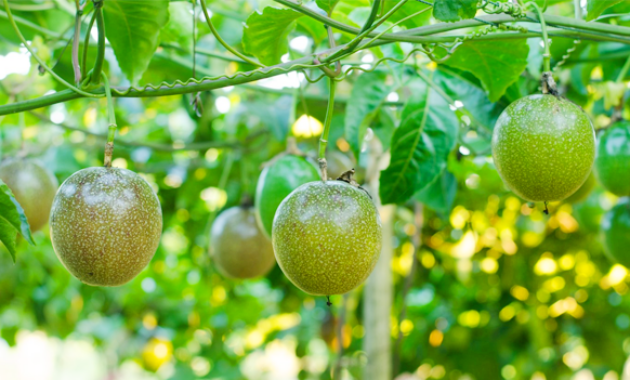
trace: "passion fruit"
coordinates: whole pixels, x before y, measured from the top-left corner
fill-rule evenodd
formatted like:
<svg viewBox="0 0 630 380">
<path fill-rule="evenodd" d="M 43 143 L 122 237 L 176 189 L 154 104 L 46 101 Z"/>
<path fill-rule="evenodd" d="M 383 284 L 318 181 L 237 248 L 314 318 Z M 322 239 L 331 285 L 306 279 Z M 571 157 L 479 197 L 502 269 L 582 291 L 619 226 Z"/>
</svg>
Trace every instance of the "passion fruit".
<svg viewBox="0 0 630 380">
<path fill-rule="evenodd" d="M 255 210 L 251 208 L 238 206 L 230 208 L 222 212 L 214 221 L 211 231 L 210 251 L 217 268 L 224 276 L 239 279 L 245 279 L 263 276 L 271 270 L 275 263 L 273 248 L 270 241 L 264 234 L 256 221 Z"/>
<path fill-rule="evenodd" d="M 626 121 L 621 121 L 614 124 L 600 137 L 597 148 L 597 155 L 595 161 L 595 169 L 599 182 L 603 185 L 605 189 L 618 196 L 630 196 L 630 122 Z"/>
<path fill-rule="evenodd" d="M 282 202 L 277 211 L 273 225 L 272 241 L 279 266 L 292 283 L 305 292 L 315 295 L 330 295 L 346 293 L 364 282 L 372 271 L 380 254 L 382 239 L 382 230 L 379 215 L 371 198 L 364 190 L 342 181 L 317 181 L 302 185 L 294 191 Z"/>
<path fill-rule="evenodd" d="M 281 202 L 294 190 L 304 184 L 312 181 L 316 181 L 320 178 L 318 170 L 315 165 L 303 157 L 291 154 L 283 154 L 283 156 L 273 160 L 270 165 L 266 166 L 263 170 L 258 181 L 256 192 L 255 205 L 257 219 L 262 229 L 268 237 L 271 237 L 273 221 L 276 211 Z"/>
<path fill-rule="evenodd" d="M 630 268 L 630 250 L 627 248 L 630 247 L 630 199 L 626 198 L 621 198 L 617 205 L 605 214 L 601 223 L 603 234 L 605 251 L 612 260 Z"/>
<path fill-rule="evenodd" d="M 512 103 L 502 112 L 495 126 L 492 139 L 492 151 L 495 164 L 500 175 L 509 188 L 522 198 L 529 201 L 558 201 L 566 198 L 578 190 L 586 180 L 592 168 L 595 155 L 595 136 L 593 127 L 587 115 L 580 107 L 569 101 L 551 94 L 527 96 Z"/>
<path fill-rule="evenodd" d="M 54 249 L 61 262 L 79 280 L 89 285 L 98 286 L 118 286 L 127 283 L 142 271 L 152 258 L 159 244 L 162 227 L 162 214 L 159 201 L 149 184 L 140 176 L 128 169 L 95 167 L 78 171 L 68 178 L 59 189 L 53 203 L 50 221 L 51 237 Z"/>
<path fill-rule="evenodd" d="M 4 162 L 0 165 L 0 179 L 10 188 L 18 202 L 22 207 L 29 224 L 31 231 L 36 231 L 42 228 L 48 221 L 52 204 L 59 183 L 52 173 L 36 161 L 29 159 L 11 159 Z"/>
<path fill-rule="evenodd" d="M 580 203 L 587 199 L 591 193 L 597 182 L 593 173 L 592 170 L 583 185 L 574 193 L 565 199 L 565 202 L 572 204 Z"/>
</svg>

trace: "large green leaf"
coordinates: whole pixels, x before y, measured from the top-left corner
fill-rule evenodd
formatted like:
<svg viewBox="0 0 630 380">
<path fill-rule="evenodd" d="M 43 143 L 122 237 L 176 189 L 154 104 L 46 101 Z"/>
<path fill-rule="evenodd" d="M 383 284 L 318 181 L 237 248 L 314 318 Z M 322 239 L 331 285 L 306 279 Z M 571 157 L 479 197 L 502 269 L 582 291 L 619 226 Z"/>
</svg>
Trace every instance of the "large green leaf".
<svg viewBox="0 0 630 380">
<path fill-rule="evenodd" d="M 401 203 L 406 201 L 416 192 L 431 184 L 445 169 L 448 155 L 453 148 L 457 138 L 459 122 L 449 105 L 443 98 L 419 79 L 415 79 L 409 85 L 411 95 L 402 111 L 401 121 L 400 125 L 393 135 L 391 147 L 391 160 L 388 168 L 381 172 L 380 183 L 380 195 L 382 203 Z"/>
<path fill-rule="evenodd" d="M 15 241 L 18 231 L 22 234 L 29 243 L 34 244 L 29 225 L 26 217 L 22 208 L 15 199 L 10 189 L 0 179 L 0 239 L 6 246 L 15 261 Z"/>
<path fill-rule="evenodd" d="M 158 38 L 161 28 L 165 26 L 169 17 L 169 2 L 165 0 L 154 0 L 150 1 L 136 0 L 106 0 L 103 8 L 106 27 L 106 36 L 109 41 L 116 56 L 119 66 L 128 79 L 133 83 L 137 83 L 146 69 L 158 45 Z"/>
<path fill-rule="evenodd" d="M 595 19 L 601 15 L 605 10 L 621 2 L 623 0 L 588 0 L 587 5 L 587 13 L 586 20 L 589 21 Z"/>
<path fill-rule="evenodd" d="M 525 39 L 520 40 L 498 41 L 468 41 L 461 45 L 446 62 L 447 65 L 470 72 L 480 80 L 483 86 L 488 93 L 490 101 L 495 102 L 502 96 L 510 85 L 515 82 L 527 66 L 527 59 L 529 47 Z"/>
<path fill-rule="evenodd" d="M 457 181 L 454 175 L 447 170 L 444 170 L 441 176 L 440 176 L 431 184 L 415 194 L 414 198 L 424 204 L 431 209 L 443 215 L 448 215 L 452 208 L 457 192 Z"/>
<path fill-rule="evenodd" d="M 260 62 L 266 65 L 274 65 L 280 63 L 282 56 L 288 52 L 288 34 L 296 27 L 296 20 L 302 16 L 302 14 L 290 9 L 279 9 L 271 7 L 265 7 L 262 14 L 257 12 L 252 13 L 248 18 L 244 27 L 243 38 L 243 44 L 245 52 L 258 58 Z"/>
<path fill-rule="evenodd" d="M 330 15 L 332 10 L 334 9 L 339 0 L 316 0 L 316 3 L 319 8 L 323 10 L 328 14 Z"/>
<path fill-rule="evenodd" d="M 434 5 L 433 14 L 435 18 L 441 21 L 451 22 L 458 21 L 462 19 L 466 19 L 473 18 L 477 11 L 479 0 L 435 0 Z"/>
<path fill-rule="evenodd" d="M 386 74 L 380 71 L 365 73 L 359 76 L 352 89 L 350 97 L 353 101 L 348 102 L 346 109 L 345 122 L 345 137 L 349 144 L 356 158 L 359 158 L 362 143 L 366 133 L 368 126 L 380 109 L 387 96 L 391 91 L 391 87 L 385 84 Z"/>
</svg>

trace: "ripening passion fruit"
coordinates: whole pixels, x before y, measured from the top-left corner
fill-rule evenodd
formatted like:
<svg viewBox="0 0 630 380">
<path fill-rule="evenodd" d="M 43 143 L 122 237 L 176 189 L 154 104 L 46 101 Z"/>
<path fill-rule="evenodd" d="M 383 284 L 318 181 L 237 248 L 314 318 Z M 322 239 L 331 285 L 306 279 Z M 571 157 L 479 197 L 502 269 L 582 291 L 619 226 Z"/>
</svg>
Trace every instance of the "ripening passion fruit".
<svg viewBox="0 0 630 380">
<path fill-rule="evenodd" d="M 621 198 L 617 205 L 607 212 L 602 219 L 601 225 L 603 233 L 605 251 L 612 260 L 630 268 L 630 250 L 627 248 L 630 247 L 630 198 Z"/>
<path fill-rule="evenodd" d="M 98 286 L 120 286 L 130 281 L 144 269 L 153 256 L 159 244 L 162 227 L 162 214 L 158 198 L 146 181 L 134 172 L 119 168 L 94 167 L 77 171 L 65 181 L 59 189 L 53 203 L 50 221 L 51 237 L 54 249 L 61 262 L 79 280 L 89 285 Z"/>
<path fill-rule="evenodd" d="M 256 221 L 255 212 L 253 208 L 239 206 L 230 208 L 222 212 L 214 221 L 211 231 L 210 252 L 218 269 L 224 276 L 239 279 L 245 279 L 263 276 L 271 270 L 275 263 L 273 248 L 270 241 L 264 234 Z"/>
<path fill-rule="evenodd" d="M 308 293 L 315 295 L 330 295 L 346 293 L 364 282 L 372 271 L 380 254 L 382 238 L 381 223 L 377 210 L 369 195 L 364 190 L 342 181 L 316 181 L 301 186 L 290 194 L 281 204 L 277 210 L 273 225 L 272 241 L 278 263 L 285 275 L 299 288 Z"/>
<path fill-rule="evenodd" d="M 269 238 L 271 237 L 273 221 L 277 209 L 281 202 L 294 190 L 306 183 L 313 181 L 317 181 L 320 177 L 316 166 L 305 158 L 294 154 L 286 154 L 274 160 L 271 164 L 264 168 L 261 174 L 257 185 L 255 202 L 256 214 L 257 219 L 262 229 Z"/>
<path fill-rule="evenodd" d="M 502 112 L 495 126 L 492 139 L 492 151 L 495 164 L 500 175 L 509 188 L 522 198 L 529 201 L 558 201 L 566 198 L 578 190 L 586 180 L 591 170 L 595 155 L 595 136 L 593 127 L 586 113 L 574 103 L 551 94 L 527 96 L 512 103 Z"/>
<path fill-rule="evenodd" d="M 29 224 L 31 231 L 36 231 L 42 228 L 48 221 L 52 204 L 59 183 L 53 174 L 36 161 L 28 159 L 11 159 L 4 162 L 0 165 L 0 179 L 10 188 L 18 202 L 22 207 Z"/>
<path fill-rule="evenodd" d="M 599 140 L 597 150 L 597 155 L 595 161 L 595 169 L 597 177 L 605 189 L 618 196 L 630 196 L 630 122 L 626 121 L 621 121 L 614 124 L 606 130 Z"/>
</svg>

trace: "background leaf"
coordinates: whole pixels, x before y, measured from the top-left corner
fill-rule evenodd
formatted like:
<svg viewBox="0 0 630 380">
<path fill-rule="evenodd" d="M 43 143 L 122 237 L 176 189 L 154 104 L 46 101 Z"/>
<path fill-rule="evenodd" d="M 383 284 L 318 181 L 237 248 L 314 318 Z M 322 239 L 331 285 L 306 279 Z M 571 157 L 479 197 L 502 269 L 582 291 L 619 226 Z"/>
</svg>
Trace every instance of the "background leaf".
<svg viewBox="0 0 630 380">
<path fill-rule="evenodd" d="M 429 8 L 429 5 L 415 1 L 409 1 L 396 11 L 388 20 L 389 21 L 394 23 L 406 17 L 425 9 Z M 431 11 L 426 11 L 400 24 L 408 28 L 408 29 L 422 26 L 427 24 L 431 15 Z M 383 5 L 383 12 L 388 12 L 391 8 L 397 4 L 397 1 L 390 0 L 386 0 Z"/>
<path fill-rule="evenodd" d="M 161 28 L 165 26 L 169 17 L 169 2 L 164 0 L 140 1 L 106 0 L 103 7 L 105 22 L 106 36 L 109 41 L 116 56 L 119 66 L 128 79 L 133 83 L 137 83 L 146 69 L 158 45 L 158 38 Z"/>
<path fill-rule="evenodd" d="M 443 215 L 448 215 L 452 208 L 457 192 L 457 181 L 454 175 L 447 170 L 444 170 L 441 176 L 440 176 L 431 184 L 414 195 L 415 199 L 423 203 L 428 207 L 437 212 Z"/>
<path fill-rule="evenodd" d="M 0 239 L 8 249 L 15 262 L 15 240 L 18 231 L 22 234 L 29 243 L 34 244 L 29 225 L 26 217 L 22 208 L 13 196 L 13 194 L 6 184 L 0 180 Z"/>
<path fill-rule="evenodd" d="M 442 21 L 453 22 L 474 17 L 477 11 L 478 0 L 435 0 L 434 5 L 433 14 L 435 18 Z"/>
<path fill-rule="evenodd" d="M 459 122 L 446 101 L 422 81 L 415 78 L 409 85 L 411 95 L 402 112 L 400 125 L 393 135 L 391 147 L 391 160 L 388 168 L 381 172 L 380 185 L 380 194 L 383 204 L 405 202 L 416 192 L 431 184 L 442 172 L 446 166 L 447 156 L 453 148 L 456 141 Z"/>
<path fill-rule="evenodd" d="M 589 21 L 595 19 L 601 15 L 605 10 L 621 2 L 623 0 L 588 0 L 587 5 L 587 13 L 586 20 Z"/>
<path fill-rule="evenodd" d="M 352 101 L 347 103 L 345 119 L 345 136 L 356 158 L 359 158 L 362 143 L 368 126 L 375 116 L 388 95 L 391 91 L 391 88 L 385 84 L 386 75 L 382 70 L 361 74 L 357 79 L 352 89 L 351 96 Z"/>
<path fill-rule="evenodd" d="M 0 240 L 5 246 L 9 252 L 12 258 L 14 263 L 16 259 L 16 242 L 17 232 L 10 223 L 3 218 L 0 218 Z"/>
<path fill-rule="evenodd" d="M 316 3 L 319 8 L 323 10 L 328 14 L 332 13 L 331 12 L 339 1 L 340 0 L 316 0 Z"/>
<path fill-rule="evenodd" d="M 266 65 L 274 65 L 281 62 L 281 57 L 288 52 L 288 35 L 296 26 L 296 20 L 302 16 L 302 14 L 290 9 L 279 9 L 271 7 L 265 7 L 262 14 L 254 11 L 247 19 L 243 35 L 243 45 L 246 53 L 253 55 Z"/>
<path fill-rule="evenodd" d="M 446 62 L 446 64 L 471 73 L 479 79 L 488 93 L 490 101 L 495 102 L 502 96 L 510 85 L 515 82 L 527 66 L 527 59 L 529 48 L 526 39 L 521 40 L 499 41 L 469 41 L 460 46 Z"/>
</svg>

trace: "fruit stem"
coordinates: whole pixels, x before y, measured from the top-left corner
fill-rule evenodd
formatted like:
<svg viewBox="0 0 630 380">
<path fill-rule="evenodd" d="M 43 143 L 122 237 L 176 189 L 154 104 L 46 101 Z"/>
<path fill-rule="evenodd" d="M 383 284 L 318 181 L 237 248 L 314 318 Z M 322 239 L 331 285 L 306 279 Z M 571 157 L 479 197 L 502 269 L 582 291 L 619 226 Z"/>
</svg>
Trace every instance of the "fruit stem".
<svg viewBox="0 0 630 380">
<path fill-rule="evenodd" d="M 331 307 L 332 306 L 332 302 L 330 300 L 330 296 L 326 296 L 327 300 L 327 303 L 326 303 L 328 307 Z"/>
<path fill-rule="evenodd" d="M 327 182 L 327 164 L 325 156 L 328 141 L 328 137 L 334 109 L 335 92 L 336 88 L 336 82 L 333 78 L 329 78 L 329 97 L 326 116 L 324 127 L 321 137 L 320 136 L 318 161 L 320 170 L 320 174 L 323 182 Z"/>
<path fill-rule="evenodd" d="M 115 114 L 114 103 L 111 93 L 111 90 L 108 78 L 104 72 L 101 72 L 103 80 L 106 95 L 107 103 L 108 127 L 107 142 L 105 147 L 105 151 L 104 166 L 107 168 L 111 167 L 114 146 L 114 142 L 117 125 Z"/>
<path fill-rule="evenodd" d="M 551 72 L 550 62 L 551 56 L 550 51 L 549 40 L 547 30 L 547 26 L 544 18 L 543 13 L 539 6 L 534 2 L 530 2 L 526 5 L 533 8 L 537 14 L 541 27 L 542 36 L 542 40 L 544 45 L 543 64 L 543 71 L 547 72 Z"/>
<path fill-rule="evenodd" d="M 80 85 L 81 77 L 81 70 L 79 64 L 79 50 L 80 40 L 81 20 L 83 13 L 83 6 L 80 5 L 78 0 L 77 0 L 76 5 L 77 9 L 75 19 L 75 27 L 72 48 L 72 64 L 74 72 L 75 83 Z"/>
<path fill-rule="evenodd" d="M 103 0 L 94 0 L 94 5 L 95 11 L 94 18 L 95 16 L 98 32 L 98 36 L 97 55 L 90 82 L 94 84 L 98 84 L 100 79 L 103 67 L 105 55 L 105 27 L 102 6 L 103 8 Z"/>
<path fill-rule="evenodd" d="M 91 18 L 90 22 L 88 26 L 83 46 L 82 59 L 80 67 L 81 71 L 81 77 L 86 79 L 87 73 L 87 61 L 89 44 L 91 33 L 90 33 L 92 29 L 96 19 L 96 14 L 94 13 Z"/>
<path fill-rule="evenodd" d="M 549 215 L 549 211 L 548 206 L 546 200 L 544 203 L 544 213 L 547 215 Z"/>
</svg>

